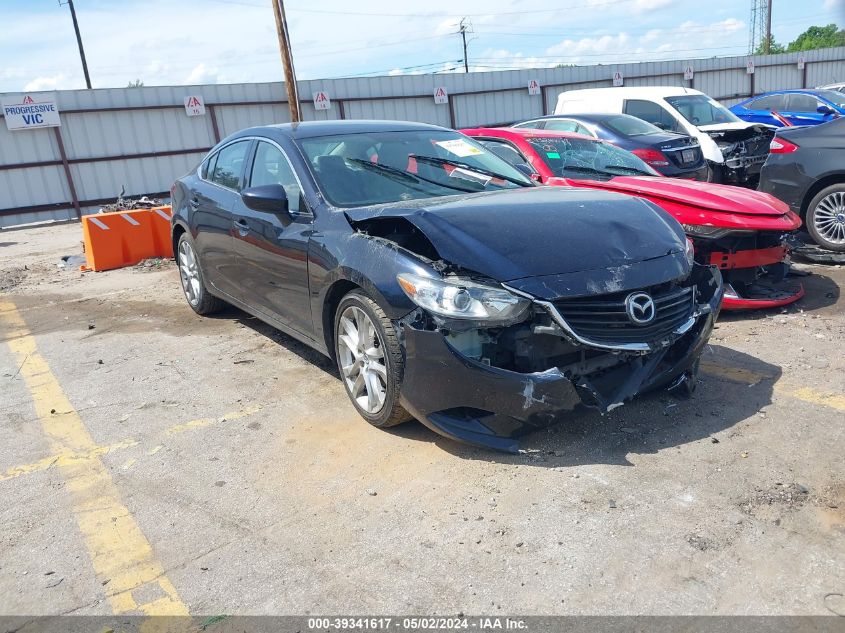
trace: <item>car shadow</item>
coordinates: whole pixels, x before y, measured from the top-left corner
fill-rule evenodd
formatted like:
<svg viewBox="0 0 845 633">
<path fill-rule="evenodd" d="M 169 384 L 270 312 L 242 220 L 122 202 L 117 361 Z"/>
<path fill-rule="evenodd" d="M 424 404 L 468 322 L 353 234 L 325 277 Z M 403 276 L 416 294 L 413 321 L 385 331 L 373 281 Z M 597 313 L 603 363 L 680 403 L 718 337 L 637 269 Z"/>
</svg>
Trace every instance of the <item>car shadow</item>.
<svg viewBox="0 0 845 633">
<path fill-rule="evenodd" d="M 604 416 L 586 406 L 560 418 L 559 423 L 521 437 L 521 453 L 509 454 L 463 444 L 438 435 L 416 420 L 384 430 L 394 435 L 409 440 L 435 444 L 444 451 L 462 459 L 508 464 L 553 468 L 591 464 L 634 465 L 626 458 L 630 454 L 647 454 L 703 440 L 710 441 L 740 422 L 751 418 L 772 401 L 773 386 L 781 376 L 781 368 L 751 356 L 720 345 L 708 345 L 703 355 L 698 389 L 690 399 L 662 391 L 646 394 Z M 329 358 L 299 341 L 235 307 L 228 307 L 209 318 L 232 320 L 266 337 L 338 380 L 338 395 L 344 393 L 337 368 Z"/>
<path fill-rule="evenodd" d="M 772 402 L 773 387 L 782 374 L 780 368 L 743 353 L 717 345 L 710 345 L 703 356 L 698 388 L 692 398 L 685 398 L 663 391 L 646 394 L 604 416 L 586 407 L 561 418 L 560 422 L 548 428 L 521 437 L 521 453 L 514 455 L 465 445 L 443 438 L 415 421 L 387 431 L 408 439 L 434 443 L 443 450 L 463 459 L 518 465 L 554 468 L 593 464 L 633 466 L 628 454 L 649 454 L 699 441 L 720 442 L 719 437 L 740 422 L 751 419 L 764 407 Z"/>
<path fill-rule="evenodd" d="M 323 354 L 257 318 L 233 306 L 228 305 L 223 310 L 204 317 L 209 318 L 233 321 L 247 327 L 278 344 L 324 372 L 340 380 L 340 375 L 334 362 Z"/>
<path fill-rule="evenodd" d="M 14 246 L 15 245 L 19 243 L 17 242 L 0 242 L 0 247 Z"/>
</svg>

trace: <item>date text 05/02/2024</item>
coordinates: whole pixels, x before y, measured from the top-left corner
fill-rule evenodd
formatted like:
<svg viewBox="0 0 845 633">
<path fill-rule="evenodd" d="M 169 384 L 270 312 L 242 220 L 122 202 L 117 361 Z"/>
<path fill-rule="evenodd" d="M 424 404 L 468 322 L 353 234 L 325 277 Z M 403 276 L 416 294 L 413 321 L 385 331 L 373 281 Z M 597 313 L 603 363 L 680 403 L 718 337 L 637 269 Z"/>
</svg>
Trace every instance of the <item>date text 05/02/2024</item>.
<svg viewBox="0 0 845 633">
<path fill-rule="evenodd" d="M 522 619 L 506 617 L 487 617 L 483 616 L 475 617 L 421 617 L 316 617 L 308 619 L 308 629 L 312 631 L 331 631 L 354 630 L 365 631 L 388 630 L 419 631 L 471 630 L 481 632 L 505 630 L 522 631 L 528 631 L 527 623 Z"/>
</svg>

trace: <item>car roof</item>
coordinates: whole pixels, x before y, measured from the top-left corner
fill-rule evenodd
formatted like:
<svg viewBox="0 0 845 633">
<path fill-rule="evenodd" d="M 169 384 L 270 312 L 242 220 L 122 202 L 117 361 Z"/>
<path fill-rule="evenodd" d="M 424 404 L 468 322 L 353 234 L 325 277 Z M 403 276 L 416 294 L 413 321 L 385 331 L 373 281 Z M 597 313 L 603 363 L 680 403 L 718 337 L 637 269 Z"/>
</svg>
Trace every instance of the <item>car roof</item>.
<svg viewBox="0 0 845 633">
<path fill-rule="evenodd" d="M 569 132 L 554 130 L 547 130 L 531 128 L 494 128 L 480 127 L 478 128 L 465 128 L 458 131 L 466 134 L 473 133 L 481 133 L 479 134 L 492 133 L 496 136 L 518 136 L 524 138 L 545 137 L 543 138 L 556 137 L 585 139 L 597 142 L 604 142 L 590 136 Z"/>
<path fill-rule="evenodd" d="M 566 91 L 559 93 L 559 99 L 568 95 L 580 95 L 589 93 L 598 94 L 609 94 L 609 91 L 615 91 L 616 94 L 623 94 L 631 96 L 646 96 L 654 98 L 659 97 L 689 95 L 701 95 L 705 93 L 690 88 L 675 86 L 635 86 L 629 87 L 623 86 L 621 87 L 613 87 L 582 89 Z"/>
<path fill-rule="evenodd" d="M 347 134 L 362 134 L 376 132 L 415 131 L 451 131 L 446 128 L 430 124 L 400 121 L 374 120 L 326 120 L 324 121 L 306 121 L 293 124 L 287 123 L 254 127 L 239 131 L 238 135 L 262 134 L 270 136 L 280 134 L 293 139 L 299 139 Z"/>
<path fill-rule="evenodd" d="M 530 119 L 527 121 L 551 119 L 564 119 L 568 118 L 573 119 L 579 119 L 595 123 L 600 123 L 610 118 L 626 117 L 629 118 L 636 118 L 631 115 L 620 113 L 607 112 L 605 113 L 576 113 L 554 114 L 546 115 Z"/>
<path fill-rule="evenodd" d="M 769 92 L 762 93 L 755 95 L 750 99 L 756 99 L 765 96 L 777 94 L 812 94 L 818 96 L 820 92 L 824 91 L 820 89 L 782 89 L 784 90 L 767 91 Z"/>
</svg>

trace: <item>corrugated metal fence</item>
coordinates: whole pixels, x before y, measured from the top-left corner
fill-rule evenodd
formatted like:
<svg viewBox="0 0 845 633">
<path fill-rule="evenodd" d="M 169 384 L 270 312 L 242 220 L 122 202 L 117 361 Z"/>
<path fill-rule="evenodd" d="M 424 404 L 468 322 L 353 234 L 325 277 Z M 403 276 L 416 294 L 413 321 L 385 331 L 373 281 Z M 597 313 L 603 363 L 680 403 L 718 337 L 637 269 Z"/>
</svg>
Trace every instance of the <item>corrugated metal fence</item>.
<svg viewBox="0 0 845 633">
<path fill-rule="evenodd" d="M 62 91 L 55 93 L 62 120 L 62 127 L 11 131 L 0 123 L 0 228 L 31 222 L 70 220 L 112 201 L 124 186 L 128 195 L 167 195 L 171 182 L 197 164 L 201 156 L 220 139 L 244 127 L 289 121 L 283 83 L 271 83 Z M 667 85 L 688 86 L 704 92 L 729 105 L 754 94 L 776 89 L 809 87 L 845 79 L 845 47 L 803 52 L 804 69 L 798 69 L 798 54 L 667 61 L 600 66 L 594 65 L 482 73 L 398 76 L 299 81 L 304 119 L 392 119 L 422 121 L 450 127 L 462 127 L 528 118 L 552 112 L 559 92 L 564 90 L 611 86 L 614 72 L 622 72 L 626 86 Z M 187 117 L 182 101 L 186 95 L 202 95 L 206 105 L 206 116 Z M 318 89 L 328 92 L 333 107 L 325 111 L 316 111 L 310 98 Z M 434 104 L 433 93 L 441 85 L 449 94 L 448 104 Z M 532 78 L 541 84 L 541 95 L 529 96 L 528 83 Z M 694 69 L 694 79 L 685 81 L 683 73 L 687 65 Z M 754 61 L 755 74 L 746 73 L 747 59 Z"/>
</svg>

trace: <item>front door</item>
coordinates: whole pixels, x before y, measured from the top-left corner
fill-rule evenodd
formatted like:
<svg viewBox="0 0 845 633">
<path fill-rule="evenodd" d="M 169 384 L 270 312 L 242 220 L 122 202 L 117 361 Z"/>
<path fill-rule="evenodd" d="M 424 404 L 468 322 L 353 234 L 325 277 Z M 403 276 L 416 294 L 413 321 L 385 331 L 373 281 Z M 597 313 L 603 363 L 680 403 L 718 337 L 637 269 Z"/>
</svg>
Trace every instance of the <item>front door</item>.
<svg viewBox="0 0 845 633">
<path fill-rule="evenodd" d="M 270 142 L 258 141 L 254 158 L 246 184 L 250 187 L 280 183 L 285 189 L 293 222 L 285 227 L 279 215 L 251 210 L 239 198 L 233 210 L 237 278 L 245 301 L 254 308 L 275 317 L 289 327 L 307 336 L 313 336 L 308 279 L 308 248 L 310 237 L 313 232 L 312 216 L 304 201 L 302 190 L 289 161 L 279 146 Z"/>
<path fill-rule="evenodd" d="M 207 165 L 203 165 L 200 175 L 190 193 L 189 203 L 192 208 L 193 223 L 197 231 L 196 246 L 199 257 L 203 264 L 203 273 L 207 281 L 217 289 L 238 298 L 238 285 L 235 277 L 235 257 L 232 238 L 233 207 L 240 198 L 239 192 L 242 184 L 246 161 L 252 141 L 247 139 L 229 144 L 210 157 Z"/>
</svg>

